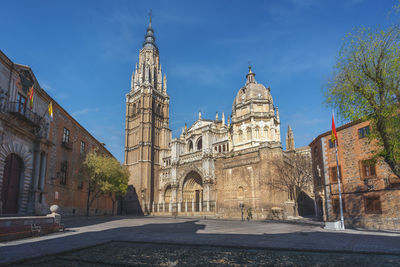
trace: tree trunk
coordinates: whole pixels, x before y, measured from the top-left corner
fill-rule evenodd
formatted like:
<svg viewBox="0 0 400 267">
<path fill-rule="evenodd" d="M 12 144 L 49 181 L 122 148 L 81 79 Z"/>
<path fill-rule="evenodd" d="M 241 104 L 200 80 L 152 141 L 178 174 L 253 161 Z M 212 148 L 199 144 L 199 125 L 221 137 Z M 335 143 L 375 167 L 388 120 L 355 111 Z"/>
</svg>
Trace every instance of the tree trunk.
<svg viewBox="0 0 400 267">
<path fill-rule="evenodd" d="M 297 217 L 298 215 L 298 199 L 299 195 L 297 186 L 295 186 L 294 191 L 294 216 Z"/>
<path fill-rule="evenodd" d="M 377 130 L 380 135 L 382 140 L 385 153 L 384 156 L 384 161 L 388 164 L 390 168 L 396 176 L 400 177 L 400 168 L 399 164 L 397 164 L 393 158 L 394 151 L 392 146 L 390 143 L 390 137 L 387 132 L 387 128 L 385 124 L 385 119 L 380 116 L 378 116 L 377 121 Z"/>
<path fill-rule="evenodd" d="M 87 204 L 86 207 L 87 205 L 86 216 L 89 217 L 90 202 L 90 194 L 91 190 L 88 188 L 87 200 Z"/>
<path fill-rule="evenodd" d="M 114 210 L 116 199 L 112 198 L 112 216 L 114 216 Z"/>
</svg>

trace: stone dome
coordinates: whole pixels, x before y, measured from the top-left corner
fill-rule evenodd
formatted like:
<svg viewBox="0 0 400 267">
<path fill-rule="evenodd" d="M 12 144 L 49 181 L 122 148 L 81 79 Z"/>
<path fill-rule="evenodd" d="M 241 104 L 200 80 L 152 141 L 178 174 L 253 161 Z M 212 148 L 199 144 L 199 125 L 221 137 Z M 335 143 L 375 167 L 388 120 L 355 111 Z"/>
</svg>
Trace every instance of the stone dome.
<svg viewBox="0 0 400 267">
<path fill-rule="evenodd" d="M 247 80 L 245 86 L 240 89 L 235 98 L 234 102 L 234 106 L 247 102 L 251 100 L 267 101 L 272 104 L 272 98 L 270 93 L 270 89 L 261 84 L 258 84 L 255 80 L 255 74 L 252 72 L 250 66 L 249 68 L 249 72 L 246 76 Z"/>
</svg>

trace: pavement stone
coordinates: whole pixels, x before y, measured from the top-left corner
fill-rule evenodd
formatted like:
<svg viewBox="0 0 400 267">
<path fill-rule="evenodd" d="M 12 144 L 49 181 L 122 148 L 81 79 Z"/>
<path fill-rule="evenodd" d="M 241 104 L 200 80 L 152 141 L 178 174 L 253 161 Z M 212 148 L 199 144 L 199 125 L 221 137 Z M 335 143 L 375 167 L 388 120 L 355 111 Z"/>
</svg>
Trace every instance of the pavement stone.
<svg viewBox="0 0 400 267">
<path fill-rule="evenodd" d="M 380 254 L 393 254 L 400 255 L 400 233 L 377 231 L 352 230 L 338 231 L 324 230 L 319 226 L 290 224 L 281 222 L 275 223 L 260 221 L 254 221 L 246 222 L 230 220 L 211 220 L 184 218 L 144 217 L 116 217 L 114 218 L 71 218 L 64 220 L 67 231 L 44 236 L 0 243 L 0 264 L 6 264 L 32 258 L 55 254 L 73 250 L 81 249 L 111 241 L 150 242 L 164 244 L 208 245 L 240 248 L 273 249 L 341 252 L 350 252 Z"/>
</svg>

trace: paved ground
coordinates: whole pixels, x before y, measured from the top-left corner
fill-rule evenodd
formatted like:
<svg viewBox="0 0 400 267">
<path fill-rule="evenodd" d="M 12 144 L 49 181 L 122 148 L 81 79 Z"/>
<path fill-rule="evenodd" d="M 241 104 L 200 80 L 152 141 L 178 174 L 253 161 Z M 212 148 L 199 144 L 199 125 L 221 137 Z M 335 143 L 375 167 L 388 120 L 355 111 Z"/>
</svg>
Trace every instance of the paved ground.
<svg viewBox="0 0 400 267">
<path fill-rule="evenodd" d="M 0 243 L 0 264 L 15 262 L 26 259 L 48 255 L 86 248 L 112 241 L 122 241 L 137 245 L 141 242 L 149 242 L 159 244 L 177 244 L 189 246 L 197 245 L 208 246 L 201 248 L 207 250 L 209 246 L 222 246 L 221 250 L 226 249 L 230 250 L 240 248 L 250 252 L 249 248 L 256 249 L 271 249 L 278 250 L 282 253 L 292 253 L 283 250 L 325 252 L 368 253 L 372 256 L 379 258 L 378 254 L 393 254 L 384 256 L 390 266 L 392 259 L 397 259 L 400 254 L 400 233 L 352 230 L 347 230 L 343 232 L 327 231 L 318 226 L 263 222 L 247 222 L 223 220 L 202 220 L 194 219 L 146 217 L 139 218 L 131 217 L 118 217 L 114 218 L 87 218 L 64 221 L 69 231 L 40 237 Z M 397 264 L 400 260 L 396 260 L 393 262 Z"/>
<path fill-rule="evenodd" d="M 259 249 L 243 249 L 227 247 L 198 246 L 168 245 L 128 242 L 111 242 L 105 244 L 60 255 L 46 257 L 17 264 L 14 266 L 38 266 L 42 267 L 65 266 L 113 266 L 117 265 L 146 266 L 308 266 L 352 266 L 400 266 L 400 256 L 392 255 L 350 254 L 336 253 L 314 252 L 283 251 Z"/>
</svg>

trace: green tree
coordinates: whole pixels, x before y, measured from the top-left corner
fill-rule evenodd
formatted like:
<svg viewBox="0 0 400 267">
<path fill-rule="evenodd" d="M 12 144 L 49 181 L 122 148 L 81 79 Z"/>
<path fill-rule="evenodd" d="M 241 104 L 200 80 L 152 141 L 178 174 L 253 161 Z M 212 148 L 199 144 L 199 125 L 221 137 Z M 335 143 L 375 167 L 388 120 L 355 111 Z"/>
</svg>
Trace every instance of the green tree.
<svg viewBox="0 0 400 267">
<path fill-rule="evenodd" d="M 88 184 L 87 191 L 87 208 L 86 215 L 89 216 L 89 210 L 95 199 L 96 199 L 102 195 L 107 193 L 111 195 L 113 200 L 113 214 L 114 212 L 114 204 L 118 196 L 126 192 L 128 185 L 128 173 L 125 168 L 121 166 L 119 162 L 115 158 L 98 154 L 96 152 L 88 153 L 82 165 L 82 174 L 86 179 Z"/>
<path fill-rule="evenodd" d="M 128 186 L 129 174 L 128 170 L 123 166 L 122 167 L 117 160 L 113 158 L 109 158 L 107 161 L 107 166 L 106 170 L 108 179 L 104 187 L 104 192 L 110 194 L 112 201 L 112 214 L 114 216 L 115 204 L 119 198 L 126 194 Z"/>
<path fill-rule="evenodd" d="M 365 28 L 358 28 L 344 38 L 343 45 L 339 53 L 333 77 L 330 81 L 325 92 L 325 99 L 328 104 L 337 110 L 339 117 L 346 120 L 369 120 L 371 124 L 370 140 L 376 140 L 379 148 L 375 152 L 377 157 L 381 157 L 395 174 L 400 178 L 400 118 L 399 114 L 400 106 L 400 30 L 398 26 L 394 25 L 385 30 Z"/>
</svg>

